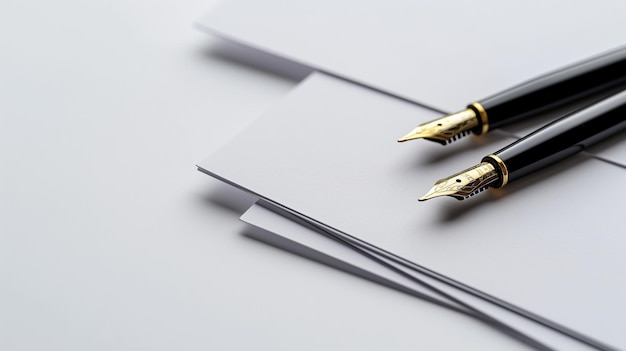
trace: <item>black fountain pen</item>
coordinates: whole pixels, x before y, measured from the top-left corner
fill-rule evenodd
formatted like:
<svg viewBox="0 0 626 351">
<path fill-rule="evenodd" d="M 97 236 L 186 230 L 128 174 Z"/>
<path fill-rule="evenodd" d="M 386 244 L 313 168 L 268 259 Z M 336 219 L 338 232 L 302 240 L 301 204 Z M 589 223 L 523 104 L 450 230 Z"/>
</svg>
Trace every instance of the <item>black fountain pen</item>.
<svg viewBox="0 0 626 351">
<path fill-rule="evenodd" d="M 523 176 L 573 155 L 581 151 L 587 147 L 626 128 L 626 90 L 559 119 L 514 142 L 498 151 L 483 158 L 480 164 L 446 178 L 438 180 L 428 193 L 418 200 L 422 201 L 441 196 L 450 196 L 462 200 L 480 192 L 489 187 L 500 188 Z"/>
<path fill-rule="evenodd" d="M 508 124 L 517 120 L 528 118 L 543 112 L 604 91 L 621 86 L 626 86 L 626 46 L 618 49 L 539 77 L 487 98 L 471 104 L 464 110 L 421 125 L 416 128 L 408 134 L 397 141 L 401 142 L 421 138 L 437 142 L 445 145 L 472 132 L 479 135 Z"/>
</svg>

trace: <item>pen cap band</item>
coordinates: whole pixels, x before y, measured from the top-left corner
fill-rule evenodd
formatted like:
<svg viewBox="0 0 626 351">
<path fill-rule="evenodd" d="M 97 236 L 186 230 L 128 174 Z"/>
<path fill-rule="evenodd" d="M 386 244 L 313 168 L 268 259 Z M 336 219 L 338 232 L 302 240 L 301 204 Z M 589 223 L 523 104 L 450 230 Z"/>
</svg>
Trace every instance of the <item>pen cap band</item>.
<svg viewBox="0 0 626 351">
<path fill-rule="evenodd" d="M 509 178 L 509 172 L 507 167 L 503 160 L 494 154 L 490 154 L 482 159 L 482 162 L 487 162 L 493 165 L 497 173 L 498 173 L 499 179 L 497 182 L 492 183 L 492 186 L 496 188 L 501 188 L 505 186 L 508 182 Z"/>
<path fill-rule="evenodd" d="M 478 102 L 474 102 L 467 107 L 471 109 L 477 114 L 479 125 L 472 131 L 479 135 L 486 134 L 489 129 L 489 125 L 488 120 L 487 113 L 483 106 Z"/>
</svg>

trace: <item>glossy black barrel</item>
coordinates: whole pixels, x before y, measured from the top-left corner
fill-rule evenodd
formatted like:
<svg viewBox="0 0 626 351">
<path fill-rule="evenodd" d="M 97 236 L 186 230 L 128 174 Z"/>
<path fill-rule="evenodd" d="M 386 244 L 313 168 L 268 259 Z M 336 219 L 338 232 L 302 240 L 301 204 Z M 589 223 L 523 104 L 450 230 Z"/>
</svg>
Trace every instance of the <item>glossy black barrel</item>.
<svg viewBox="0 0 626 351">
<path fill-rule="evenodd" d="M 509 173 L 508 178 L 510 182 L 524 175 L 547 166 L 581 151 L 591 145 L 614 134 L 626 129 L 626 90 L 555 121 L 500 150 L 494 153 L 505 163 Z M 498 169 L 497 164 L 490 157 L 485 157 L 483 161 L 491 162 Z"/>
<path fill-rule="evenodd" d="M 626 89 L 626 46 L 621 48 L 570 66 L 526 82 L 500 93 L 479 101 L 487 113 L 489 124 L 489 130 L 494 129 L 511 122 L 528 117 L 572 102 L 588 96 L 622 86 Z"/>
</svg>

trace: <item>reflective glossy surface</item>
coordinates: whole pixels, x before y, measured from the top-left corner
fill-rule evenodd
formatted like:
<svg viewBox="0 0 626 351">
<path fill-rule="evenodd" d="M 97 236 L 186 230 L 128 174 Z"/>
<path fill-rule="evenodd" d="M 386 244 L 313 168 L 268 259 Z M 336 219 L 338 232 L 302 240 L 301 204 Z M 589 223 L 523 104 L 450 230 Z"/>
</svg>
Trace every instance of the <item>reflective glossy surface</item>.
<svg viewBox="0 0 626 351">
<path fill-rule="evenodd" d="M 549 165 L 581 151 L 587 147 L 609 136 L 626 129 L 626 89 L 624 91 L 555 121 L 504 148 L 494 153 L 504 161 L 509 172 L 509 182 L 526 174 Z M 487 156 L 483 161 L 491 162 Z"/>
<path fill-rule="evenodd" d="M 616 50 L 559 70 L 526 82 L 500 93 L 479 101 L 487 111 L 489 122 L 489 129 L 494 129 L 518 119 L 522 119 L 569 103 L 588 96 L 621 86 L 626 87 L 626 46 Z"/>
</svg>

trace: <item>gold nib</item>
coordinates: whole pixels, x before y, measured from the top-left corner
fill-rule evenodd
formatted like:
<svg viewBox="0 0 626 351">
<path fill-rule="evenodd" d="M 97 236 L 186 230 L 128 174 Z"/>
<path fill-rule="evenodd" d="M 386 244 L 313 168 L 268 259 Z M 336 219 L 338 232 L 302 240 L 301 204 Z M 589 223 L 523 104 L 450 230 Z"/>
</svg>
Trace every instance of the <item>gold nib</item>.
<svg viewBox="0 0 626 351">
<path fill-rule="evenodd" d="M 479 122 L 475 112 L 470 108 L 421 125 L 417 127 L 408 134 L 399 139 L 398 142 L 402 142 L 415 139 L 421 138 L 437 142 L 445 145 L 462 137 L 469 134 L 472 129 L 478 126 Z"/>
<path fill-rule="evenodd" d="M 441 196 L 451 196 L 459 200 L 463 200 L 480 192 L 487 188 L 492 183 L 498 180 L 498 174 L 492 164 L 485 162 L 481 163 L 449 177 L 438 180 L 428 193 L 418 200 L 422 201 Z"/>
</svg>

